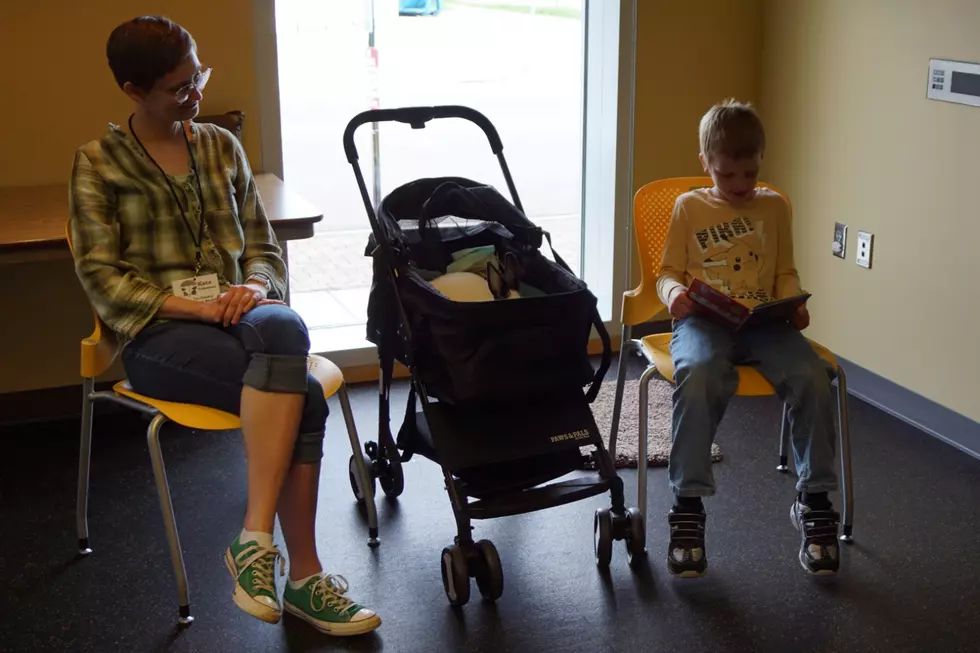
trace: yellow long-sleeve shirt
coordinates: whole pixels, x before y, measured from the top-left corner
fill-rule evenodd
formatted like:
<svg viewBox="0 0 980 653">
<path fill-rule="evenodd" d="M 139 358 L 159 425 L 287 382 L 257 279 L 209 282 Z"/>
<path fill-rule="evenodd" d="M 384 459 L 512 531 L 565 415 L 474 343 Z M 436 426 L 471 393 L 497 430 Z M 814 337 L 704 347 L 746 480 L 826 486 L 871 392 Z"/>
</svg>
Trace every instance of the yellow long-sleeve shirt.
<svg viewBox="0 0 980 653">
<path fill-rule="evenodd" d="M 674 289 L 688 286 L 692 278 L 696 277 L 750 306 L 769 300 L 792 296 L 801 292 L 799 276 L 794 261 L 790 209 L 779 195 L 767 189 L 758 188 L 753 199 L 737 207 L 728 202 L 714 197 L 708 189 L 698 189 L 681 195 L 676 201 L 664 247 L 657 282 L 657 293 L 666 305 Z"/>
</svg>

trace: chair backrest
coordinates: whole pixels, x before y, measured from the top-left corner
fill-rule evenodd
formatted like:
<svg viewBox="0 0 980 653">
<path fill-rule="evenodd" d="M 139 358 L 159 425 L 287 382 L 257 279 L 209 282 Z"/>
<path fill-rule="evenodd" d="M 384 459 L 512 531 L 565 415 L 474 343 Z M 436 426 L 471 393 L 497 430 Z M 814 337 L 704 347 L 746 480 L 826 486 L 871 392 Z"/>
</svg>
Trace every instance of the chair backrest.
<svg viewBox="0 0 980 653">
<path fill-rule="evenodd" d="M 660 266 L 663 248 L 676 200 L 682 194 L 695 189 L 712 187 L 713 183 L 710 177 L 681 177 L 658 180 L 645 184 L 635 193 L 633 209 L 633 229 L 641 264 L 641 284 L 655 286 Z M 770 184 L 759 182 L 757 186 L 769 189 L 777 193 L 790 205 L 785 195 Z"/>
<path fill-rule="evenodd" d="M 115 333 L 104 324 L 93 308 L 94 326 L 93 333 L 81 341 L 80 371 L 83 378 L 95 378 L 102 375 L 112 365 L 119 351 L 118 341 Z M 74 257 L 74 252 L 71 237 L 70 224 L 66 224 L 66 238 L 70 251 Z"/>
</svg>

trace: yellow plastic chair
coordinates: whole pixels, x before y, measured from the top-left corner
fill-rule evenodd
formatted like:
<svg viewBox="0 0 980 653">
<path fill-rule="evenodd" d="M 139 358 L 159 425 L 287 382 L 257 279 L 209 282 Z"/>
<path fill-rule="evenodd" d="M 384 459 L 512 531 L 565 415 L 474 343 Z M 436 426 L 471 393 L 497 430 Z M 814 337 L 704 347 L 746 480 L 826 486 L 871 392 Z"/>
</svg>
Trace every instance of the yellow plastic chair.
<svg viewBox="0 0 980 653">
<path fill-rule="evenodd" d="M 639 402 L 639 437 L 638 502 L 639 510 L 646 519 L 648 387 L 653 372 L 657 371 L 670 382 L 674 383 L 674 369 L 670 351 L 671 333 L 655 334 L 636 339 L 632 339 L 632 327 L 646 322 L 665 309 L 656 292 L 656 283 L 663 249 L 675 201 L 681 194 L 697 188 L 712 187 L 711 177 L 683 177 L 654 181 L 640 188 L 634 197 L 633 228 L 641 262 L 641 281 L 636 289 L 624 293 L 622 308 L 623 331 L 610 441 L 614 443 L 618 431 L 628 354 L 638 352 L 649 362 L 640 379 Z M 844 507 L 841 540 L 847 542 L 853 541 L 853 501 L 850 442 L 847 415 L 847 394 L 845 373 L 829 350 L 810 340 L 819 356 L 830 363 L 836 370 L 838 421 Z M 757 370 L 748 366 L 736 366 L 739 380 L 736 396 L 771 396 L 776 394 L 775 389 Z M 786 474 L 789 470 L 787 454 L 790 436 L 788 406 L 784 403 L 780 434 L 778 471 Z M 789 204 L 787 197 L 769 184 L 758 184 L 777 193 Z"/>
<path fill-rule="evenodd" d="M 93 406 L 96 401 L 108 401 L 136 410 L 151 418 L 147 433 L 148 446 L 178 592 L 179 604 L 179 623 L 185 626 L 194 622 L 190 612 L 186 572 L 159 439 L 161 427 L 169 421 L 191 429 L 209 431 L 241 429 L 239 416 L 219 410 L 194 404 L 164 401 L 136 393 L 125 379 L 117 382 L 109 391 L 95 391 L 95 380 L 109 369 L 119 352 L 116 336 L 93 311 L 95 322 L 93 334 L 81 341 L 81 375 L 83 379 L 83 397 L 76 513 L 79 555 L 90 555 L 88 524 L 88 494 L 93 415 Z M 371 478 L 368 474 L 354 420 L 347 389 L 341 370 L 326 358 L 311 354 L 308 359 L 309 373 L 321 383 L 325 399 L 338 396 L 354 456 L 358 484 L 367 510 L 369 531 L 368 546 L 379 546 L 377 515 Z"/>
</svg>

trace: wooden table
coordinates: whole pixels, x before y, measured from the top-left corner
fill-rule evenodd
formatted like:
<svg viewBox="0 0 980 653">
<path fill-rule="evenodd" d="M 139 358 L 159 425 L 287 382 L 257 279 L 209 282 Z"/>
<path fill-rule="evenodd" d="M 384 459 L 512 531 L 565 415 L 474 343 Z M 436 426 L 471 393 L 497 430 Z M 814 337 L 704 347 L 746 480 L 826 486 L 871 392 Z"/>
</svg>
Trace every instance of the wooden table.
<svg viewBox="0 0 980 653">
<path fill-rule="evenodd" d="M 0 188 L 0 265 L 14 263 L 70 258 L 65 232 L 69 214 L 67 184 L 45 186 Z M 314 233 L 314 225 L 323 219 L 322 212 L 294 192 L 281 180 L 272 173 L 256 174 L 256 185 L 273 229 L 283 246 L 286 257 L 286 241 L 310 238 Z"/>
</svg>

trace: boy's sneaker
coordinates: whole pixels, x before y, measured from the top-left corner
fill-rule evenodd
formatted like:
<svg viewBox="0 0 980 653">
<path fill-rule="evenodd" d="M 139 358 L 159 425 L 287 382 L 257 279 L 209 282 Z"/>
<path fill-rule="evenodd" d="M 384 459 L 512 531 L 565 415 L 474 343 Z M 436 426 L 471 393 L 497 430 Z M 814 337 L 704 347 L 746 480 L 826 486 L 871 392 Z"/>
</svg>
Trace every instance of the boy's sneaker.
<svg viewBox="0 0 980 653">
<path fill-rule="evenodd" d="M 706 516 L 704 512 L 695 512 L 685 511 L 675 506 L 669 511 L 668 520 L 670 531 L 667 559 L 668 570 L 673 575 L 685 578 L 695 578 L 703 576 L 707 570 L 707 561 L 705 547 L 705 530 Z"/>
<path fill-rule="evenodd" d="M 269 623 L 278 623 L 281 617 L 282 609 L 278 598 L 275 581 L 275 569 L 278 560 L 280 569 L 278 574 L 283 575 L 285 563 L 277 547 L 266 548 L 253 541 L 241 543 L 237 536 L 225 552 L 225 563 L 236 583 L 233 595 L 233 599 L 236 605 L 247 613 Z"/>
<path fill-rule="evenodd" d="M 839 548 L 838 535 L 839 513 L 831 509 L 823 510 L 813 510 L 798 500 L 792 506 L 790 515 L 793 525 L 801 534 L 801 542 L 799 554 L 799 560 L 804 569 L 813 575 L 829 575 L 836 574 L 839 568 Z"/>
<path fill-rule="evenodd" d="M 376 613 L 361 606 L 346 596 L 349 586 L 344 576 L 324 575 L 311 578 L 299 589 L 293 589 L 291 583 L 287 582 L 283 597 L 284 607 L 287 612 L 305 621 L 321 632 L 337 636 L 348 636 L 364 634 L 373 631 L 381 625 L 381 619 Z"/>
</svg>

